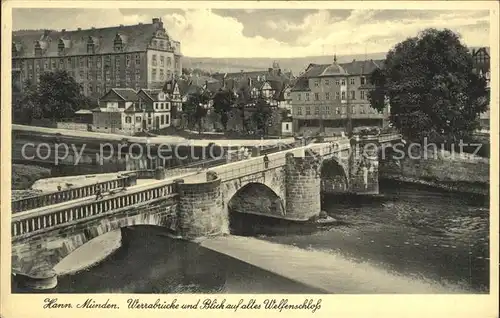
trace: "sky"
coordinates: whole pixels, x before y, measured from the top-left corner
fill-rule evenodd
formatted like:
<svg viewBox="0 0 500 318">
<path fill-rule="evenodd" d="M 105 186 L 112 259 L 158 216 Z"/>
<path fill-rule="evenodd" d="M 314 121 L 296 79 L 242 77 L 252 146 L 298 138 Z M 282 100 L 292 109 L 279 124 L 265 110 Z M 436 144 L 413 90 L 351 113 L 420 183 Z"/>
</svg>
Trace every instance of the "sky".
<svg viewBox="0 0 500 318">
<path fill-rule="evenodd" d="M 37 9 L 13 8 L 13 30 L 28 29 L 70 29 L 113 26 L 121 24 L 151 23 L 152 17 L 161 17 L 169 36 L 181 42 L 182 54 L 191 57 L 241 58 L 254 57 L 294 57 L 328 55 L 358 54 L 386 52 L 399 42 L 409 37 L 417 35 L 419 31 L 429 27 L 450 29 L 460 34 L 463 42 L 468 46 L 489 46 L 489 11 L 485 10 L 318 10 L 304 9 L 113 9 L 35 8 Z"/>
</svg>

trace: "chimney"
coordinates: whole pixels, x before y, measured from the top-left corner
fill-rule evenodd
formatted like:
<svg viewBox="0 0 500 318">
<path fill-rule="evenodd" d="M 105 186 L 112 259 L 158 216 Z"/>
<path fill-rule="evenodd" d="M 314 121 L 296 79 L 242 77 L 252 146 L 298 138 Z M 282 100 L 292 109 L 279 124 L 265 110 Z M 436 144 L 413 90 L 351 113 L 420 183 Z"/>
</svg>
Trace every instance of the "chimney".
<svg viewBox="0 0 500 318">
<path fill-rule="evenodd" d="M 76 29 L 79 31 L 83 30 L 79 27 L 79 28 Z"/>
<path fill-rule="evenodd" d="M 125 25 L 121 24 L 119 26 L 120 28 L 124 26 Z"/>
<path fill-rule="evenodd" d="M 153 24 L 159 24 L 160 20 L 159 18 L 153 18 L 152 21 Z"/>
<path fill-rule="evenodd" d="M 354 58 L 352 62 L 356 62 L 356 58 L 355 60 Z"/>
</svg>

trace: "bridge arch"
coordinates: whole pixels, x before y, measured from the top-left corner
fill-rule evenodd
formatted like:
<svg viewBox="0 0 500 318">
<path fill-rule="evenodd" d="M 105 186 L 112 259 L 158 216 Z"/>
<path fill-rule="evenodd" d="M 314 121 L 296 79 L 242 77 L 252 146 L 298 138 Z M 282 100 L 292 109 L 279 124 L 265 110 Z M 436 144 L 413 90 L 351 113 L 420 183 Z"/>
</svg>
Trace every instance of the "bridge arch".
<svg viewBox="0 0 500 318">
<path fill-rule="evenodd" d="M 321 177 L 321 188 L 323 192 L 346 192 L 349 188 L 349 177 L 347 163 L 347 157 L 344 164 L 341 159 L 336 157 L 324 158 L 321 163 L 319 172 Z"/>
<path fill-rule="evenodd" d="M 12 256 L 12 271 L 26 275 L 37 275 L 54 271 L 54 267 L 76 250 L 96 238 L 111 231 L 122 230 L 122 244 L 124 241 L 123 230 L 138 225 L 148 225 L 162 227 L 172 229 L 175 224 L 172 214 L 166 215 L 163 213 L 137 213 L 133 215 L 120 214 L 115 218 L 102 218 L 91 223 L 83 222 L 65 230 L 66 233 L 61 233 L 60 229 L 53 229 L 40 233 L 29 239 L 29 242 L 21 243 L 17 244 L 13 241 Z M 26 244 L 31 245 L 38 245 L 37 249 L 26 249 Z"/>
</svg>

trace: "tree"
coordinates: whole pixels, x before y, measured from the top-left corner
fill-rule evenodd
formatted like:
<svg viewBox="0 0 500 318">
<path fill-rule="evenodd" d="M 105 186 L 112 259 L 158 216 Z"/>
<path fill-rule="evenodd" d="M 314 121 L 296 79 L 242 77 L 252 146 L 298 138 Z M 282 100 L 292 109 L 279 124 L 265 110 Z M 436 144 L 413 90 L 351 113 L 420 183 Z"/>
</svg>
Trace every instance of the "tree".
<svg viewBox="0 0 500 318">
<path fill-rule="evenodd" d="M 80 85 L 65 71 L 57 71 L 53 72 L 46 72 L 40 76 L 40 81 L 38 85 L 28 82 L 25 85 L 26 89 L 18 97 L 16 103 L 18 104 L 13 103 L 13 120 L 28 123 L 35 118 L 49 118 L 55 121 L 65 118 L 72 117 L 77 109 L 88 108 L 92 105 L 91 100 L 80 93 Z"/>
<path fill-rule="evenodd" d="M 447 29 L 442 30 L 428 29 L 420 33 L 417 37 L 409 38 L 398 44 L 388 52 L 383 68 L 373 72 L 370 80 L 376 87 L 369 95 L 371 106 L 381 112 L 389 102 L 391 109 L 390 119 L 394 126 L 400 130 L 407 139 L 415 141 L 422 141 L 425 137 L 434 142 L 453 142 L 468 137 L 478 126 L 478 118 L 480 113 L 485 111 L 489 102 L 489 94 L 486 87 L 486 81 L 474 73 L 472 57 L 465 46 L 461 43 L 458 35 Z"/>
<path fill-rule="evenodd" d="M 268 128 L 268 124 L 271 117 L 272 113 L 269 103 L 263 98 L 258 98 L 256 101 L 256 107 L 255 111 L 252 115 L 252 119 L 257 129 L 258 130 L 264 134 L 262 135 L 267 135 Z"/>
<path fill-rule="evenodd" d="M 221 123 L 224 127 L 224 131 L 227 131 L 227 127 L 229 116 L 228 118 L 228 114 L 231 110 L 235 101 L 234 95 L 231 91 L 227 90 L 219 90 L 215 95 L 213 100 L 214 102 L 214 110 L 220 117 Z"/>
<path fill-rule="evenodd" d="M 196 92 L 189 94 L 187 101 L 184 103 L 183 110 L 186 113 L 190 127 L 194 127 L 195 123 L 198 127 L 198 132 L 201 133 L 202 129 L 202 122 L 203 118 L 207 115 L 208 112 L 206 106 L 211 98 L 204 92 Z"/>
</svg>

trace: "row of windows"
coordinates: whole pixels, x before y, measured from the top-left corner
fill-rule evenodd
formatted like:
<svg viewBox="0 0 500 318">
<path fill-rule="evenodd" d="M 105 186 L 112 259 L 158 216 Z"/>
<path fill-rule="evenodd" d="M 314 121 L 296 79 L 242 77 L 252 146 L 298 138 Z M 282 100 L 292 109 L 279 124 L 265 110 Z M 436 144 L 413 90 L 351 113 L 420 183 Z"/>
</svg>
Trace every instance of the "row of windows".
<svg viewBox="0 0 500 318">
<path fill-rule="evenodd" d="M 160 123 L 160 125 L 164 125 L 167 124 L 167 126 L 170 122 L 170 118 L 169 114 L 165 114 L 158 116 Z M 125 123 L 130 124 L 132 123 L 133 116 L 126 116 L 125 119 Z M 135 118 L 135 122 L 137 123 L 141 123 L 142 119 L 141 116 L 136 116 Z M 148 115 L 150 115 L 148 119 L 148 124 L 151 125 L 152 123 L 151 113 Z"/>
<path fill-rule="evenodd" d="M 336 92 L 335 95 L 335 99 L 338 100 L 346 100 L 347 92 L 345 91 L 341 91 L 343 92 Z M 349 91 L 349 97 L 352 101 L 356 99 L 356 91 Z M 331 100 L 333 96 L 329 92 L 325 92 L 327 93 L 324 93 L 324 99 L 327 100 Z M 322 94 L 318 93 L 314 93 L 314 100 L 319 101 L 317 100 L 322 100 Z M 367 95 L 365 91 L 360 91 L 360 99 L 362 100 L 366 99 Z M 305 101 L 309 101 L 310 99 L 310 95 L 309 93 L 305 93 Z M 302 97 L 300 93 L 299 92 L 296 99 L 300 101 Z"/>
<path fill-rule="evenodd" d="M 58 64 L 61 68 L 65 65 L 72 68 L 76 68 L 77 64 L 82 69 L 85 65 L 90 68 L 94 65 L 98 68 L 101 68 L 103 64 L 107 67 L 111 66 L 112 55 L 106 55 L 104 56 L 97 56 L 81 57 L 79 56 L 75 57 L 43 59 L 31 60 L 13 60 L 12 63 L 13 68 L 25 68 L 27 65 L 30 70 L 34 68 L 33 66 L 40 68 L 42 67 L 47 68 L 51 67 L 56 68 Z M 125 54 L 125 58 L 126 66 L 129 67 L 133 59 L 135 62 L 135 66 L 139 66 L 141 62 L 140 54 L 136 53 L 137 54 Z M 114 55 L 114 61 L 115 67 L 119 67 L 121 64 L 123 55 Z"/>
<path fill-rule="evenodd" d="M 158 64 L 157 56 L 158 55 L 154 54 L 152 56 L 152 64 L 153 66 L 157 66 Z M 165 65 L 165 58 L 164 56 L 160 56 L 159 61 L 160 67 L 164 67 Z M 167 57 L 166 62 L 167 60 L 166 66 L 167 64 L 167 68 L 168 67 L 172 65 L 172 61 L 171 57 Z"/>
<path fill-rule="evenodd" d="M 335 81 L 327 79 L 324 80 L 324 85 L 327 86 L 331 86 L 329 85 L 335 83 L 338 87 L 339 85 L 344 86 L 346 85 L 346 80 L 345 78 L 343 79 L 336 79 Z M 351 78 L 349 79 L 350 85 L 354 85 L 356 84 L 356 80 L 355 78 Z M 317 78 L 314 82 L 314 86 L 317 87 L 319 87 L 321 81 L 318 79 Z M 366 84 L 366 79 L 365 77 L 361 77 L 360 80 L 360 84 L 362 85 Z"/>
<path fill-rule="evenodd" d="M 314 115 L 321 115 L 319 114 L 327 115 L 331 115 L 333 110 L 336 115 L 346 114 L 346 107 L 333 107 L 326 105 L 328 106 L 314 106 Z M 377 111 L 368 105 L 360 105 L 359 108 L 359 114 L 376 113 Z M 312 106 L 308 106 L 302 107 L 300 106 L 296 108 L 296 115 L 303 115 L 303 108 L 305 108 L 305 115 L 311 115 Z M 351 114 L 357 114 L 357 107 L 351 107 Z"/>
<path fill-rule="evenodd" d="M 168 102 L 156 102 L 154 105 L 154 109 L 159 110 L 169 110 L 170 108 L 170 103 Z"/>
<path fill-rule="evenodd" d="M 173 73 L 169 70 L 167 70 L 166 74 L 165 71 L 163 69 L 159 69 L 159 80 L 163 81 L 163 80 L 172 78 Z M 158 75 L 157 69 L 152 69 L 151 73 L 152 81 L 156 81 L 157 79 L 157 73 Z"/>
</svg>

